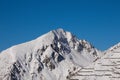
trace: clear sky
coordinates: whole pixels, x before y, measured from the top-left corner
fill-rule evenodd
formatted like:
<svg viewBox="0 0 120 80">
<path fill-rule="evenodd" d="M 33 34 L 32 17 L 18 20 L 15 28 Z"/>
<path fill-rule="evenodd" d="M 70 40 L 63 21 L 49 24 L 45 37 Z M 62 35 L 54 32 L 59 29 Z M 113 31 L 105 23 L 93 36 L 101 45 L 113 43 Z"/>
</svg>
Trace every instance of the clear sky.
<svg viewBox="0 0 120 80">
<path fill-rule="evenodd" d="M 63 29 L 71 32 L 76 35 L 79 39 L 85 39 L 90 42 L 96 47 L 101 50 L 104 50 L 119 42 L 120 42 L 120 0 L 0 0 L 0 51 L 17 44 L 32 40 L 51 30 L 59 28 L 63 28 Z"/>
</svg>

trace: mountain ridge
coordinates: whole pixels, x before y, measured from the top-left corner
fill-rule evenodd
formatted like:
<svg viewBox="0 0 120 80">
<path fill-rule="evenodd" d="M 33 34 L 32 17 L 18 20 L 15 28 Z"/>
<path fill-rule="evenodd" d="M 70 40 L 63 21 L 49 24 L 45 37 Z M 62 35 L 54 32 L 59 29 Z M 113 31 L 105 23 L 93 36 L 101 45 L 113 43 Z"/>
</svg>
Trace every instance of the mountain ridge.
<svg viewBox="0 0 120 80">
<path fill-rule="evenodd" d="M 58 29 L 49 32 L 39 37 L 34 40 L 11 47 L 6 50 L 2 51 L 0 55 L 0 64 L 3 64 L 1 65 L 0 66 L 0 80 L 42 80 L 70 80 L 71 76 L 77 75 L 75 74 L 74 75 L 71 73 L 75 73 L 75 70 L 76 71 L 90 65 L 91 64 L 95 62 L 100 58 L 105 55 L 105 54 L 98 50 L 92 45 L 88 42 L 85 40 L 80 40 L 72 34 L 69 32 L 62 29 Z"/>
</svg>

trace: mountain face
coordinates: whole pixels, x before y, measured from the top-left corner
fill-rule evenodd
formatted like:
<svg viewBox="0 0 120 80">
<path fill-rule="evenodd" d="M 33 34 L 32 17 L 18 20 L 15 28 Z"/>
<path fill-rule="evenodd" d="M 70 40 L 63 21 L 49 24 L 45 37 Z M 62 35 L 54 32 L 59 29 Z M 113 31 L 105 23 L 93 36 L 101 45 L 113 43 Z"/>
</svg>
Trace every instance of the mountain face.
<svg viewBox="0 0 120 80">
<path fill-rule="evenodd" d="M 106 51 L 102 57 L 88 66 L 81 68 L 74 73 L 73 72 L 74 76 L 71 76 L 71 79 L 75 80 L 74 79 L 78 80 L 76 79 L 81 80 L 120 80 L 120 43 L 118 43 L 118 44 L 112 47 Z"/>
<path fill-rule="evenodd" d="M 65 31 L 62 29 L 58 29 L 49 32 L 38 38 L 34 40 L 21 44 L 12 47 L 6 50 L 5 50 L 0 53 L 0 80 L 102 80 L 100 79 L 109 80 L 119 80 L 120 76 L 119 66 L 120 58 L 120 54 L 119 56 L 120 50 L 120 44 L 118 44 L 113 47 L 109 49 L 105 52 L 101 52 L 88 42 L 85 40 L 80 40 L 69 32 Z"/>
</svg>

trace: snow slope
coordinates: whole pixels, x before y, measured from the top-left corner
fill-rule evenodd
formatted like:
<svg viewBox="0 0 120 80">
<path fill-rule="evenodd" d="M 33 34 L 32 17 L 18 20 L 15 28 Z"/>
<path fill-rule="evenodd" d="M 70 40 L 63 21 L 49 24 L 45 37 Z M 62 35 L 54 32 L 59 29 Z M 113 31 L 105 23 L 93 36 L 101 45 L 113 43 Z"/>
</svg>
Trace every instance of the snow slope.
<svg viewBox="0 0 120 80">
<path fill-rule="evenodd" d="M 83 68 L 81 68 L 74 73 L 71 73 L 75 75 L 73 76 L 71 76 L 70 79 L 86 80 L 120 80 L 120 43 L 118 43 L 118 44 L 114 46 L 109 49 L 104 53 L 105 55 L 96 61 L 94 62 L 90 65 Z"/>
<path fill-rule="evenodd" d="M 74 73 L 78 73 L 79 70 L 84 68 L 85 67 L 92 65 L 92 67 L 95 67 L 91 64 L 98 64 L 96 63 L 100 61 L 97 61 L 103 54 L 95 48 L 88 42 L 84 40 L 80 40 L 69 32 L 65 31 L 62 29 L 58 29 L 49 32 L 34 40 L 14 46 L 6 50 L 1 52 L 0 57 L 0 80 L 71 80 L 69 79 L 78 77 L 78 80 L 82 77 L 78 76 L 74 76 L 77 75 Z M 94 78 L 90 79 L 93 80 L 93 79 Z"/>
</svg>

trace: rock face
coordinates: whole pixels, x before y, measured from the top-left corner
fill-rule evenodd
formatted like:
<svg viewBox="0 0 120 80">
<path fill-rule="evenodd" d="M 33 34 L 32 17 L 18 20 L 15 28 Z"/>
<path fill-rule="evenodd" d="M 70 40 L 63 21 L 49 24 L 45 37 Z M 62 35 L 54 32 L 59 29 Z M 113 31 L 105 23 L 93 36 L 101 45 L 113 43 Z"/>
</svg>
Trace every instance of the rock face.
<svg viewBox="0 0 120 80">
<path fill-rule="evenodd" d="M 29 42 L 28 42 L 14 46 L 0 53 L 0 80 L 96 80 L 94 79 L 99 80 L 104 79 L 108 80 L 112 79 L 115 80 L 119 78 L 119 68 L 120 56 L 120 48 L 118 47 L 114 49 L 115 48 L 112 48 L 107 51 L 104 54 L 99 51 L 95 48 L 88 42 L 84 40 L 80 40 L 78 39 L 73 35 L 69 32 L 65 31 L 62 29 L 58 29 L 49 32 L 38 38 Z"/>
</svg>

